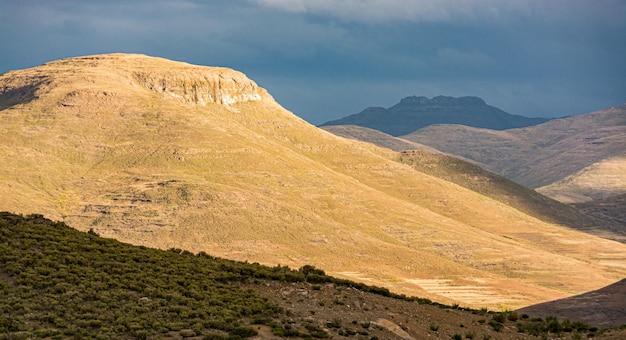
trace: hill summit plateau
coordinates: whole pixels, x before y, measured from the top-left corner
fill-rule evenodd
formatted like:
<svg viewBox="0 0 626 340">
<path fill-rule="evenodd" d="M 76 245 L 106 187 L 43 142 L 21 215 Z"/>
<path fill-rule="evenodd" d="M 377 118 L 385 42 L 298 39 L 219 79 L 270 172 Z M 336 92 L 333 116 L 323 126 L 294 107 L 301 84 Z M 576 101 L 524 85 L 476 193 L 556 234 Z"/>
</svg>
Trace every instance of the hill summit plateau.
<svg viewBox="0 0 626 340">
<path fill-rule="evenodd" d="M 0 210 L 24 214 L 39 213 L 84 231 L 92 229 L 99 235 L 134 244 L 164 249 L 177 248 L 238 260 L 297 268 L 309 263 L 334 275 L 390 288 L 394 292 L 471 306 L 510 309 L 577 294 L 609 285 L 625 276 L 626 245 L 577 231 L 561 223 L 548 222 L 494 199 L 401 163 L 401 154 L 366 143 L 344 139 L 310 125 L 276 103 L 268 92 L 239 72 L 225 68 L 199 66 L 141 55 L 116 54 L 79 57 L 55 61 L 33 68 L 0 74 Z"/>
<path fill-rule="evenodd" d="M 341 125 L 356 125 L 381 131 L 394 136 L 405 135 L 430 125 L 439 124 L 458 124 L 481 128 L 500 130 L 530 126 L 542 123 L 548 120 L 544 118 L 530 118 L 517 115 L 512 115 L 495 107 L 486 104 L 483 99 L 471 96 L 462 97 L 436 96 L 431 99 L 421 96 L 410 96 L 404 98 L 397 104 L 387 109 L 380 107 L 369 107 L 359 113 L 325 123 L 320 126 Z"/>
</svg>

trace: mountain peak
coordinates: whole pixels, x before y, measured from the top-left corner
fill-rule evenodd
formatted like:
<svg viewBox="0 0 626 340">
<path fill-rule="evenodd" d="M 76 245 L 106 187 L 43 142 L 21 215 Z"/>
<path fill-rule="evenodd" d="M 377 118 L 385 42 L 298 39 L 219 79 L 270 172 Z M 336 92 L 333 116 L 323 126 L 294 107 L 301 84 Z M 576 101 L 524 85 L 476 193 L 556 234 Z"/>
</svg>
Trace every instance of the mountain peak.
<svg viewBox="0 0 626 340">
<path fill-rule="evenodd" d="M 451 106 L 456 105 L 486 105 L 486 102 L 482 99 L 478 97 L 472 96 L 467 96 L 455 98 L 455 97 L 439 95 L 430 99 L 423 96 L 411 96 L 401 99 L 400 104 L 405 105 L 420 105 L 424 106 L 437 105 Z"/>
<path fill-rule="evenodd" d="M 405 135 L 430 125 L 439 124 L 459 124 L 474 127 L 501 130 L 531 126 L 542 123 L 548 120 L 544 118 L 531 118 L 510 114 L 493 106 L 487 105 L 483 99 L 473 96 L 455 97 L 439 95 L 430 99 L 423 96 L 411 96 L 403 98 L 399 103 L 387 109 L 381 108 L 367 108 L 359 113 L 325 123 L 320 126 L 337 125 L 355 125 L 377 130 L 395 136 Z"/>
<path fill-rule="evenodd" d="M 211 102 L 227 106 L 250 101 L 260 101 L 266 98 L 271 98 L 267 92 L 244 74 L 231 68 L 201 66 L 138 54 L 103 54 L 70 58 L 49 62 L 39 67 L 27 70 L 9 72 L 1 76 L 10 78 L 7 86 L 0 94 L 15 93 L 26 84 L 36 83 L 32 79 L 45 79 L 47 84 L 61 84 L 81 82 L 93 83 L 94 79 L 120 82 L 135 88 L 144 88 L 152 92 L 164 94 L 190 104 L 196 104 L 204 106 Z"/>
</svg>

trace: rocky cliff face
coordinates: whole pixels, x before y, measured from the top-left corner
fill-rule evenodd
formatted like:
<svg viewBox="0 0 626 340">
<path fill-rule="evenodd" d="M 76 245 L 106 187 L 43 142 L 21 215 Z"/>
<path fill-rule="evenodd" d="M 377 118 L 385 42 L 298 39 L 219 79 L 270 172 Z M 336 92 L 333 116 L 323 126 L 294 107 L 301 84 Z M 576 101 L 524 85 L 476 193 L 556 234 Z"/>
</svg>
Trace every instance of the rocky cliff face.
<svg viewBox="0 0 626 340">
<path fill-rule="evenodd" d="M 218 69 L 209 69 L 201 73 L 195 73 L 187 72 L 183 73 L 175 72 L 135 72 L 133 76 L 139 84 L 157 93 L 164 93 L 188 103 L 203 105 L 210 103 L 216 103 L 228 106 L 241 102 L 252 101 L 259 101 L 262 99 L 261 90 L 253 81 L 247 78 L 241 73 L 230 70 L 217 68 Z"/>
</svg>

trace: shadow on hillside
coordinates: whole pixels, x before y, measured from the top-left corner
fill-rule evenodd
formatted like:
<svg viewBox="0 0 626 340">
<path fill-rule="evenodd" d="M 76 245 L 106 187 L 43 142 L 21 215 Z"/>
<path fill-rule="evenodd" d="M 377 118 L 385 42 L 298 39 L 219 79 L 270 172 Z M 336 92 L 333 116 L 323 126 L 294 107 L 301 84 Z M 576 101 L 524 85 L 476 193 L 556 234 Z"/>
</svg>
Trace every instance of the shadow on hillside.
<svg viewBox="0 0 626 340">
<path fill-rule="evenodd" d="M 0 110 L 4 110 L 20 104 L 25 104 L 29 102 L 38 98 L 37 93 L 41 86 L 47 84 L 47 80 L 43 79 L 35 83 L 29 84 L 24 86 L 13 88 L 6 88 L 0 89 Z"/>
</svg>

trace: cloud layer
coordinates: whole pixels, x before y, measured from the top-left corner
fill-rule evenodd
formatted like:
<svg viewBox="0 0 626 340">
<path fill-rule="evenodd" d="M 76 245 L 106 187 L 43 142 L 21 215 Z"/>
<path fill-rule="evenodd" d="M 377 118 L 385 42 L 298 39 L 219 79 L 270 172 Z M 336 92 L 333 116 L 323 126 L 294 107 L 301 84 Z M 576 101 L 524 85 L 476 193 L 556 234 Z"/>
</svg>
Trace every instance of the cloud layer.
<svg viewBox="0 0 626 340">
<path fill-rule="evenodd" d="M 535 1 L 473 0 L 458 1 L 446 0 L 300 0 L 130 1 L 22 1 L 0 0 L 0 72 L 34 66 L 53 59 L 89 54 L 116 52 L 144 53 L 198 64 L 226 66 L 241 70 L 270 91 L 277 100 L 295 113 L 316 124 L 357 112 L 368 106 L 389 106 L 410 95 L 476 95 L 512 113 L 533 116 L 557 116 L 585 112 L 626 102 L 626 19 L 626 2 L 617 0 L 596 1 L 572 0 Z"/>
</svg>

